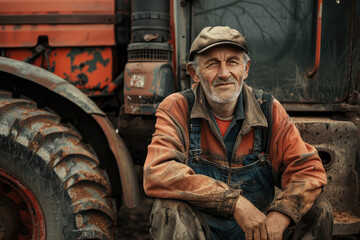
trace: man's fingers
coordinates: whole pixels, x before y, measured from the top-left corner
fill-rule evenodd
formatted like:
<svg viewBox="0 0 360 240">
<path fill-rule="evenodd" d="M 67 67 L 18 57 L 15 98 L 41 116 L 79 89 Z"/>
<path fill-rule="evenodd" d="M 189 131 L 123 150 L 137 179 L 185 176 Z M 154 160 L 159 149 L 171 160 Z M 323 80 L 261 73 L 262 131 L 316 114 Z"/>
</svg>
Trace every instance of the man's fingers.
<svg viewBox="0 0 360 240">
<path fill-rule="evenodd" d="M 246 240 L 253 240 L 254 239 L 253 232 L 252 230 L 248 231 L 243 231 L 245 232 L 245 236 Z"/>
<path fill-rule="evenodd" d="M 261 236 L 261 240 L 266 240 L 268 239 L 268 235 L 266 227 L 266 224 L 265 223 L 261 225 L 260 230 Z"/>
<path fill-rule="evenodd" d="M 260 232 L 259 228 L 257 228 L 253 230 L 253 232 L 254 240 L 259 240 L 260 238 Z"/>
<path fill-rule="evenodd" d="M 245 234 L 246 240 L 259 240 L 259 239 L 263 240 L 267 240 L 268 238 L 267 232 L 265 227 L 263 224 L 260 228 L 256 228 L 251 231 L 245 231 Z"/>
<path fill-rule="evenodd" d="M 245 234 L 246 240 L 251 240 L 255 239 L 258 240 L 263 239 L 267 239 L 267 233 L 265 225 L 266 220 L 266 216 L 260 211 L 249 201 L 245 198 L 240 195 L 237 201 L 234 212 L 234 219 L 243 230 Z"/>
</svg>

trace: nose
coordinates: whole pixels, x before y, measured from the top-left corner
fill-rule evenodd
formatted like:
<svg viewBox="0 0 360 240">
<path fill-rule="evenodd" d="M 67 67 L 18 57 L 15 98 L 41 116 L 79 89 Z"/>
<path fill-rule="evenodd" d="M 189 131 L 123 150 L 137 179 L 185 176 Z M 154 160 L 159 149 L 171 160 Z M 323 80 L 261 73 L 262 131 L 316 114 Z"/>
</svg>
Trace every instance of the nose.
<svg viewBox="0 0 360 240">
<path fill-rule="evenodd" d="M 227 62 L 220 62 L 219 70 L 218 75 L 219 78 L 225 80 L 229 78 L 231 74 L 230 75 L 230 70 L 226 63 Z"/>
</svg>

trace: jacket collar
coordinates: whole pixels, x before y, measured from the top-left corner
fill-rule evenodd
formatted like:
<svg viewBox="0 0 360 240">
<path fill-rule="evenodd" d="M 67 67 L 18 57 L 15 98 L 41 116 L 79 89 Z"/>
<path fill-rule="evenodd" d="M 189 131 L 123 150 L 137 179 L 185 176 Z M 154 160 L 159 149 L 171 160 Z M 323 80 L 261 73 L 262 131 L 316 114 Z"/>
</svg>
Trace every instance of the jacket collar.
<svg viewBox="0 0 360 240">
<path fill-rule="evenodd" d="M 243 97 L 243 109 L 245 116 L 240 133 L 245 133 L 249 131 L 251 127 L 266 127 L 268 126 L 266 118 L 263 113 L 261 109 L 252 92 L 252 88 L 248 86 L 244 83 L 241 96 Z M 211 119 L 210 114 L 209 108 L 207 106 L 207 101 L 202 88 L 200 84 L 194 84 L 193 89 L 195 95 L 195 99 L 193 108 L 191 111 L 190 118 L 203 118 L 209 120 Z M 238 103 L 242 103 L 239 100 Z M 242 106 L 237 106 L 238 108 Z"/>
</svg>

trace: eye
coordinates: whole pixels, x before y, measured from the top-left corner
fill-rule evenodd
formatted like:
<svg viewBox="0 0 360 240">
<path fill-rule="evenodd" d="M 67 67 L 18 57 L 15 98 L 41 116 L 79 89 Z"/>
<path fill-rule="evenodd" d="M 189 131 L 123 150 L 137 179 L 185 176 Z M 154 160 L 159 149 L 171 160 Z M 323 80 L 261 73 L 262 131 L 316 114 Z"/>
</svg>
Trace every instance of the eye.
<svg viewBox="0 0 360 240">
<path fill-rule="evenodd" d="M 229 62 L 228 60 L 228 65 L 233 66 L 239 65 L 240 63 L 238 61 L 234 60 L 230 60 Z"/>
<path fill-rule="evenodd" d="M 218 67 L 219 63 L 217 62 L 210 62 L 206 67 L 210 69 L 213 69 Z"/>
</svg>

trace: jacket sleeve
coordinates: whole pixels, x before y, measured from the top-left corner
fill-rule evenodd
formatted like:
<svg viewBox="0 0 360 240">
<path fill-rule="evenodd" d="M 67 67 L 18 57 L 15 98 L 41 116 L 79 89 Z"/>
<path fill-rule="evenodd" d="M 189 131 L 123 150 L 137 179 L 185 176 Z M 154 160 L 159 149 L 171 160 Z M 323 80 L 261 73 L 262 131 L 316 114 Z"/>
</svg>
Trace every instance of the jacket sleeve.
<svg viewBox="0 0 360 240">
<path fill-rule="evenodd" d="M 315 200 L 321 192 L 327 180 L 325 171 L 316 149 L 312 146 L 304 142 L 301 137 L 299 132 L 287 114 L 285 110 L 277 100 L 274 100 L 273 109 L 273 122 L 272 137 L 270 151 L 270 156 L 275 174 L 281 176 L 280 182 L 282 190 L 268 210 L 271 211 L 276 210 L 289 216 L 296 225 L 301 218 L 312 206 Z"/>
<path fill-rule="evenodd" d="M 191 204 L 220 215 L 229 216 L 233 214 L 235 203 L 241 191 L 239 190 L 230 189 L 225 183 L 213 179 L 204 175 L 196 174 L 191 168 L 187 166 L 188 134 L 187 120 L 188 116 L 187 103 L 180 93 L 169 95 L 159 106 L 156 115 L 157 119 L 151 144 L 148 147 L 148 154 L 144 166 L 144 180 L 143 184 L 145 192 L 148 196 L 156 198 L 164 198 L 182 200 L 186 201 Z"/>
</svg>

